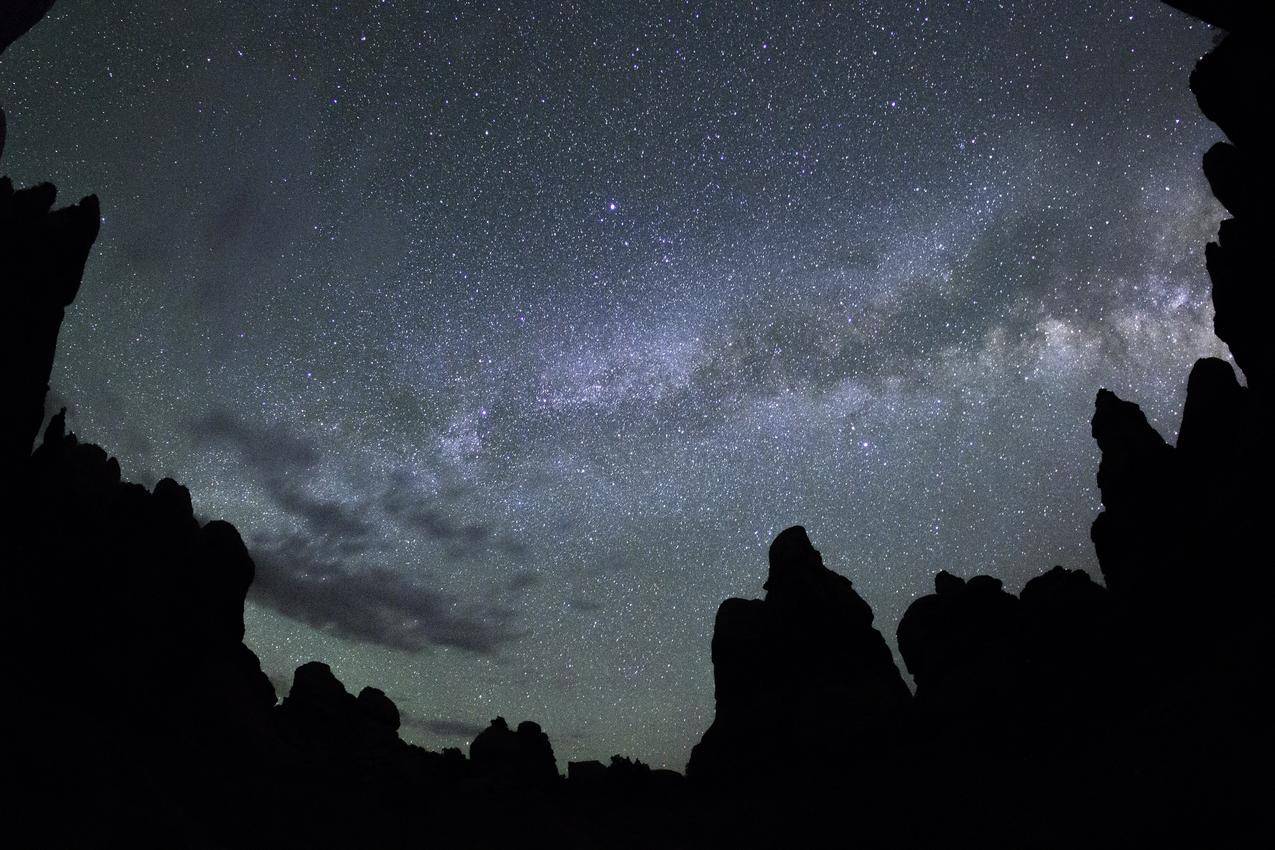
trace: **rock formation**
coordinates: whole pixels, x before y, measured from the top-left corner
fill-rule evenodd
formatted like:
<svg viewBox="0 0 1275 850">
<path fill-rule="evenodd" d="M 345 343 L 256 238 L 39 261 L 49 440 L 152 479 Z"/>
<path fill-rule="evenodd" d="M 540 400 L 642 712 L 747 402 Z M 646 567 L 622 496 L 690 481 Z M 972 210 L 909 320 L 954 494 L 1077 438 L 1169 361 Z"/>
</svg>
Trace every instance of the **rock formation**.
<svg viewBox="0 0 1275 850">
<path fill-rule="evenodd" d="M 1177 488 L 1177 460 L 1173 448 L 1150 426 L 1138 405 L 1121 400 L 1111 391 L 1101 390 L 1098 394 L 1091 432 L 1103 456 L 1096 476 L 1104 508 L 1092 526 L 1091 535 L 1107 586 L 1120 595 L 1139 598 L 1176 585 L 1185 567 L 1181 550 L 1163 529 L 1177 527 L 1181 521 Z"/>
<path fill-rule="evenodd" d="M 935 577 L 935 593 L 917 599 L 906 611 L 897 632 L 899 650 L 916 684 L 914 742 L 924 750 L 924 758 L 1018 759 L 1029 752 L 1033 759 L 1089 752 L 1105 738 L 1102 721 L 1091 712 L 1094 705 L 1119 700 L 1124 690 L 1118 685 L 1120 660 L 1110 593 L 1082 571 L 1057 567 L 1029 581 L 1018 598 L 1004 590 L 999 580 L 981 575 L 966 581 L 942 571 Z"/>
<path fill-rule="evenodd" d="M 34 26 L 51 8 L 56 0 L 3 0 L 0 4 L 0 53 Z"/>
<path fill-rule="evenodd" d="M 897 642 L 904 661 L 916 684 L 916 708 L 921 719 L 943 727 L 944 742 L 952 748 L 975 747 L 991 752 L 1018 746 L 1018 735 L 1007 734 L 1022 712 L 1020 684 L 1024 665 L 1022 647 L 1022 614 L 1019 600 L 1003 590 L 1001 580 L 981 575 L 966 581 L 942 571 L 935 577 L 935 594 L 919 598 L 908 608 L 898 627 Z M 939 729 L 928 729 L 930 736 L 939 736 Z"/>
<path fill-rule="evenodd" d="M 534 721 L 522 721 L 515 730 L 510 730 L 504 717 L 498 717 L 471 742 L 470 755 L 475 771 L 502 786 L 535 786 L 553 782 L 560 778 L 551 744 L 548 737 Z"/>
<path fill-rule="evenodd" d="M 1243 847 L 1260 831 L 1260 769 L 1275 753 L 1268 711 L 1275 695 L 1264 670 L 1275 642 L 1266 608 L 1272 592 L 1265 531 L 1270 520 L 1273 475 L 1269 389 L 1272 346 L 1263 331 L 1271 316 L 1269 276 L 1262 267 L 1270 219 L 1271 165 L 1255 93 L 1270 90 L 1269 14 L 1256 4 L 1188 2 L 1174 4 L 1217 25 L 1239 27 L 1199 63 L 1190 81 L 1203 110 L 1230 138 L 1206 153 L 1203 166 L 1215 193 L 1232 214 L 1207 252 L 1218 331 L 1248 379 L 1242 386 L 1229 363 L 1213 358 L 1198 361 L 1191 372 L 1176 446 L 1155 431 L 1137 406 L 1104 389 L 1097 396 L 1091 431 L 1102 454 L 1097 479 L 1103 507 L 1091 530 L 1106 589 L 1079 572 L 1057 569 L 1031 580 L 1017 600 L 983 577 L 964 583 L 940 572 L 935 594 L 916 600 L 899 624 L 899 648 L 915 679 L 919 776 L 938 777 L 947 793 L 931 785 L 935 816 L 965 835 L 1024 845 L 1113 843 L 1122 832 L 1143 844 L 1191 843 Z M 1049 799 L 1085 792 L 1082 818 L 1061 818 Z M 996 762 L 1013 764 L 1014 782 L 998 779 Z M 985 807 L 995 797 L 999 817 Z M 939 830 L 920 843 L 945 837 Z"/>
<path fill-rule="evenodd" d="M 3 293 L 4 309 L 0 311 L 0 341 L 5 365 L 0 380 L 0 392 L 7 401 L 7 411 L 0 432 L 0 467 L 5 475 L 13 474 L 17 464 L 29 454 L 45 415 L 44 403 L 64 309 L 76 297 L 88 254 L 100 228 L 97 196 L 89 196 L 74 205 L 53 211 L 57 191 L 48 183 L 16 191 L 8 177 L 0 177 L 0 289 Z"/>
<path fill-rule="evenodd" d="M 726 599 L 717 612 L 712 647 L 717 716 L 691 755 L 686 776 L 701 783 L 777 783 L 818 772 L 818 765 L 880 757 L 889 752 L 906 720 L 911 696 L 880 633 L 872 625 L 874 614 L 845 577 L 827 568 L 802 527 L 795 526 L 780 533 L 769 549 L 769 572 L 764 600 Z"/>
</svg>

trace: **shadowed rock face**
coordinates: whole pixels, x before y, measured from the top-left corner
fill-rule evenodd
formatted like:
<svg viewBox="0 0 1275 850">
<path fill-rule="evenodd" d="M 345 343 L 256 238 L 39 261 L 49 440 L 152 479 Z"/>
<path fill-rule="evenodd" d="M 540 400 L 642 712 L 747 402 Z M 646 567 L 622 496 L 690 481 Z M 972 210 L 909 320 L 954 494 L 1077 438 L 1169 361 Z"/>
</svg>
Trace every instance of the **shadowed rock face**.
<svg viewBox="0 0 1275 850">
<path fill-rule="evenodd" d="M 1270 482 L 1274 473 L 1269 422 L 1254 390 L 1240 386 L 1229 363 L 1211 358 L 1198 361 L 1190 373 L 1177 446 L 1169 446 L 1148 423 L 1138 407 L 1103 389 L 1098 395 L 1092 429 L 1102 454 L 1097 480 L 1104 506 L 1090 532 L 1108 588 L 1132 614 L 1159 620 L 1183 616 L 1203 624 L 1230 618 L 1270 585 L 1264 541 L 1271 515 Z M 1244 600 L 1233 598 L 1237 587 L 1250 589 Z"/>
<path fill-rule="evenodd" d="M 784 530 L 771 545 L 765 600 L 727 599 L 718 610 L 712 645 L 717 713 L 713 724 L 693 751 L 687 770 L 688 778 L 705 782 L 776 782 L 792 775 L 809 776 L 821 764 L 827 766 L 847 759 L 879 757 L 894 744 L 897 731 L 905 720 L 911 698 L 882 636 L 872 627 L 873 613 L 845 577 L 826 568 L 802 526 Z"/>
<path fill-rule="evenodd" d="M 1090 750 L 1101 736 L 1099 719 L 1092 714 L 1092 706 L 1116 698 L 1111 604 L 1108 591 L 1092 581 L 1085 572 L 1057 567 L 1027 583 L 1020 598 L 1006 592 L 998 579 L 980 575 L 966 581 L 942 571 L 935 578 L 935 593 L 916 599 L 901 619 L 897 634 L 899 650 L 916 683 L 914 740 L 926 758 L 1016 759 L 1029 752 L 1036 757 Z"/>
<path fill-rule="evenodd" d="M 470 758 L 477 773 L 494 784 L 510 786 L 535 786 L 553 782 L 560 779 L 552 747 L 548 737 L 537 724 L 531 721 L 522 721 L 515 730 L 510 730 L 504 717 L 496 717 L 487 728 L 476 736 L 470 747 Z"/>
<path fill-rule="evenodd" d="M 1184 569 L 1181 548 L 1162 532 L 1166 526 L 1177 526 L 1181 504 L 1177 491 L 1177 461 L 1173 448 L 1150 426 L 1138 405 L 1122 400 L 1108 390 L 1098 392 L 1091 432 L 1102 454 L 1096 479 L 1104 507 L 1092 526 L 1091 535 L 1107 586 L 1115 592 L 1138 597 L 1152 594 L 1174 582 Z"/>
<path fill-rule="evenodd" d="M 167 478 L 150 490 L 122 480 L 118 463 L 101 449 L 65 432 L 64 413 L 51 419 L 41 444 L 6 482 L 12 499 L 6 518 L 6 555 L 18 568 L 4 571 L 0 610 L 8 670 L 28 696 L 12 706 L 12 723 L 24 732 L 7 751 L 17 769 L 40 779 L 23 785 L 17 804 L 46 826 L 50 846 L 91 846 L 103 836 L 134 836 L 138 847 L 181 826 L 188 817 L 222 809 L 243 814 L 232 801 L 254 784 L 230 776 L 257 769 L 275 695 L 254 654 L 242 644 L 244 599 L 255 570 L 235 528 L 224 522 L 198 523 L 186 488 Z M 224 827 L 232 829 L 238 815 L 222 814 Z M 74 800 L 74 818 L 59 810 Z"/>
<path fill-rule="evenodd" d="M 217 520 L 201 526 L 192 513 L 189 491 L 169 478 L 159 482 L 152 491 L 121 480 L 118 462 L 97 446 L 80 443 L 74 434 L 66 434 L 64 411 L 52 417 L 39 448 L 31 456 L 23 479 L 29 496 L 20 512 L 29 539 L 41 547 L 27 552 L 41 564 L 41 569 L 11 576 L 13 594 L 26 602 L 14 616 L 43 623 L 46 616 L 69 621 L 60 629 L 105 653 L 114 650 L 143 668 L 130 670 L 104 658 L 103 677 L 144 676 L 153 688 L 177 684 L 208 657 L 235 650 L 243 639 L 243 603 L 255 568 L 234 526 Z"/>
<path fill-rule="evenodd" d="M 0 339 L 0 398 L 4 398 L 6 411 L 0 419 L 0 475 L 12 476 L 30 453 L 45 415 L 44 405 L 58 337 L 65 310 L 78 293 L 88 255 L 100 228 L 98 197 L 90 195 L 74 205 L 55 210 L 56 188 L 47 183 L 16 190 L 8 176 L 0 177 Z M 52 0 L 14 0 L 0 4 L 0 52 L 37 22 L 52 5 Z M 8 122 L 0 109 L 0 158 L 5 150 Z"/>
<path fill-rule="evenodd" d="M 51 9 L 56 0 L 0 0 L 0 53 L 30 29 Z"/>
<path fill-rule="evenodd" d="M 1275 302 L 1270 284 L 1269 249 L 1275 229 L 1270 200 L 1275 192 L 1275 173 L 1269 153 L 1274 138 L 1268 126 L 1266 102 L 1275 80 L 1275 60 L 1269 47 L 1273 13 L 1270 4 L 1230 0 L 1170 0 L 1170 4 L 1229 32 L 1218 45 L 1198 62 L 1189 81 L 1203 114 L 1218 125 L 1229 141 L 1216 143 L 1204 156 L 1203 167 L 1214 194 L 1234 217 L 1221 223 L 1217 240 L 1206 247 L 1206 264 L 1212 280 L 1216 335 L 1226 342 L 1265 414 L 1270 416 L 1273 347 L 1266 340 Z"/>
<path fill-rule="evenodd" d="M 1221 223 L 1217 240 L 1206 247 L 1206 264 L 1212 283 L 1216 334 L 1226 343 L 1248 382 L 1241 387 L 1230 365 L 1217 359 L 1200 360 L 1191 372 L 1176 450 L 1149 427 L 1137 407 L 1104 390 L 1098 396 L 1092 430 L 1102 452 L 1099 481 L 1104 507 L 1091 532 L 1108 587 L 1136 615 L 1165 623 L 1179 617 L 1215 629 L 1237 610 L 1246 612 L 1270 590 L 1264 531 L 1270 520 L 1270 483 L 1273 477 L 1271 388 L 1273 351 L 1268 327 L 1273 315 L 1269 252 L 1275 230 L 1270 198 L 1275 197 L 1275 171 L 1265 105 L 1275 79 L 1275 54 L 1270 51 L 1272 11 L 1269 5 L 1231 0 L 1170 0 L 1170 4 L 1221 28 L 1233 30 L 1196 64 L 1189 81 L 1202 112 L 1228 136 L 1205 153 L 1202 166 L 1215 195 L 1233 216 Z M 1228 598 L 1242 586 L 1244 598 Z"/>
<path fill-rule="evenodd" d="M 953 735 L 967 736 L 984 747 L 998 743 L 1008 747 L 1018 743 L 1002 733 L 1007 720 L 1017 717 L 1020 711 L 1018 684 L 1022 670 L 1022 618 L 1019 600 L 1003 590 L 1001 580 L 979 575 L 968 582 L 942 571 L 935 578 L 935 594 L 919 598 L 906 611 L 896 632 L 901 656 L 916 682 L 917 709 L 923 717 L 951 726 Z"/>
<path fill-rule="evenodd" d="M 72 206 L 52 211 L 57 191 L 48 183 L 17 191 L 7 177 L 0 178 L 0 291 L 4 306 L 0 313 L 0 348 L 3 352 L 3 371 L 0 375 L 0 391 L 8 409 L 0 427 L 0 463 L 5 474 L 11 474 L 18 463 L 29 454 L 44 417 L 44 402 L 64 309 L 77 294 L 88 253 L 99 231 L 99 213 L 97 196 L 90 196 Z"/>
</svg>

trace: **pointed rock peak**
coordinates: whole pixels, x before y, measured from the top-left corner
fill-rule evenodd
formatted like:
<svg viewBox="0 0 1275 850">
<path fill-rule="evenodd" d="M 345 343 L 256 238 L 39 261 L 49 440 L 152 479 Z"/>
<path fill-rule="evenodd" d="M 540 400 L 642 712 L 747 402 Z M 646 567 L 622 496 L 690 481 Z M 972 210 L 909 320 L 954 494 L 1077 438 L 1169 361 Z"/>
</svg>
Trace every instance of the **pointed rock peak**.
<svg viewBox="0 0 1275 850">
<path fill-rule="evenodd" d="M 934 581 L 935 590 L 936 594 L 941 595 L 951 594 L 960 592 L 965 586 L 965 580 L 944 570 L 940 570 L 935 576 Z"/>
<path fill-rule="evenodd" d="M 870 626 L 873 620 L 872 609 L 855 591 L 851 580 L 825 566 L 821 553 L 813 546 L 803 526 L 793 526 L 778 534 L 769 550 L 769 573 L 763 587 L 766 591 L 765 602 L 798 616 L 807 617 L 818 611 L 823 615 L 841 618 L 860 626 Z"/>
<path fill-rule="evenodd" d="M 1202 358 L 1194 364 L 1188 379 L 1186 404 L 1188 408 L 1194 405 L 1233 404 L 1243 393 L 1233 368 L 1229 363 L 1219 358 Z"/>
<path fill-rule="evenodd" d="M 43 440 L 44 445 L 49 445 L 60 442 L 65 438 L 66 430 L 66 417 L 67 411 L 66 407 L 62 407 L 59 411 L 51 417 L 45 430 Z"/>
<path fill-rule="evenodd" d="M 551 743 L 538 724 L 531 721 L 524 721 L 518 724 L 516 731 L 511 731 L 504 717 L 496 717 L 488 728 L 479 733 L 470 744 L 470 757 L 477 770 L 489 774 L 503 774 L 507 780 L 518 782 L 533 782 L 552 781 L 558 777 L 556 762 Z"/>
<path fill-rule="evenodd" d="M 1170 448 L 1161 436 L 1149 423 L 1145 415 L 1137 404 L 1120 399 L 1115 393 L 1102 388 L 1097 394 L 1091 432 L 1101 451 L 1137 455 L 1152 455 Z"/>
<path fill-rule="evenodd" d="M 814 548 L 803 526 L 793 526 L 781 532 L 771 544 L 768 555 L 769 563 L 768 577 L 763 587 L 769 594 L 782 593 L 810 583 L 815 575 L 825 570 L 820 552 Z"/>
</svg>

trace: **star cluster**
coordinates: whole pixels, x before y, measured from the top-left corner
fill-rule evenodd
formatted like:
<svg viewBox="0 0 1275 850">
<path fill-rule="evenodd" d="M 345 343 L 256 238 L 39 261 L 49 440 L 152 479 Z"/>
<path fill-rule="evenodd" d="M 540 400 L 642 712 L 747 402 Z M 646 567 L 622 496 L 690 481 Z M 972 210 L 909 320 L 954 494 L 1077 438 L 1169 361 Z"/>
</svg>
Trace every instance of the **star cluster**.
<svg viewBox="0 0 1275 850">
<path fill-rule="evenodd" d="M 563 761 L 623 752 L 678 769 L 713 713 L 709 644 L 716 605 L 728 595 L 759 595 L 768 541 L 787 524 L 805 524 L 829 565 L 851 577 L 888 635 L 937 570 L 1000 575 L 1012 589 L 1057 562 L 1097 572 L 1086 531 L 1098 508 L 1088 416 L 1100 385 L 1137 401 L 1172 439 L 1190 362 L 1223 351 L 1213 336 L 1202 249 L 1221 216 L 1199 171 L 1199 155 L 1220 134 L 1197 113 L 1185 79 L 1213 33 L 1156 2 L 502 2 L 65 2 L 0 61 L 0 93 L 10 121 L 5 167 L 19 182 L 56 181 L 67 199 L 98 191 L 106 219 L 80 295 L 64 327 L 52 385 L 76 432 L 118 454 L 127 477 L 147 483 L 169 474 L 190 485 L 199 515 L 235 521 L 258 561 L 246 638 L 283 690 L 295 665 L 320 657 L 353 689 L 375 683 L 400 704 L 407 736 L 431 747 L 461 744 L 495 714 L 541 721 Z"/>
</svg>

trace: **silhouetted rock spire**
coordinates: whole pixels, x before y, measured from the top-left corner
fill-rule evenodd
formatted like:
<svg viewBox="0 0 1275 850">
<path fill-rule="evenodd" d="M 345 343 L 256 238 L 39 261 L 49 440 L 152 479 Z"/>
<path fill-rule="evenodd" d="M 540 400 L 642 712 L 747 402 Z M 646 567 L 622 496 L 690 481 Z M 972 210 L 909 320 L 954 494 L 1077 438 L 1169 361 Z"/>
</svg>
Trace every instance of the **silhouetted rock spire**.
<svg viewBox="0 0 1275 850">
<path fill-rule="evenodd" d="M 539 725 L 531 721 L 522 721 L 514 732 L 502 716 L 491 720 L 489 727 L 475 737 L 470 747 L 470 757 L 475 769 L 480 774 L 500 784 L 523 785 L 536 785 L 554 781 L 560 777 L 550 741 Z"/>
<path fill-rule="evenodd" d="M 1102 455 L 1096 479 L 1105 508 L 1092 525 L 1091 535 L 1107 586 L 1118 593 L 1135 595 L 1174 582 L 1183 568 L 1180 547 L 1165 530 L 1178 525 L 1180 505 L 1174 449 L 1150 426 L 1140 408 L 1105 389 L 1098 392 L 1091 431 Z"/>
<path fill-rule="evenodd" d="M 718 610 L 712 644 L 717 716 L 693 751 L 686 771 L 689 778 L 706 783 L 779 782 L 784 776 L 803 775 L 822 765 L 887 753 L 908 711 L 910 696 L 882 636 L 872 627 L 873 613 L 845 577 L 826 568 L 803 528 L 797 525 L 780 533 L 770 547 L 765 600 L 727 599 Z"/>
<path fill-rule="evenodd" d="M 0 290 L 4 305 L 0 313 L 0 342 L 4 365 L 0 380 L 0 397 L 5 398 L 7 411 L 0 429 L 0 467 L 7 476 L 30 451 L 45 414 L 44 402 L 64 309 L 76 296 L 90 249 L 99 231 L 99 210 L 96 196 L 90 196 L 69 207 L 52 211 L 57 192 L 50 183 L 16 191 L 7 177 L 0 177 Z"/>
</svg>

